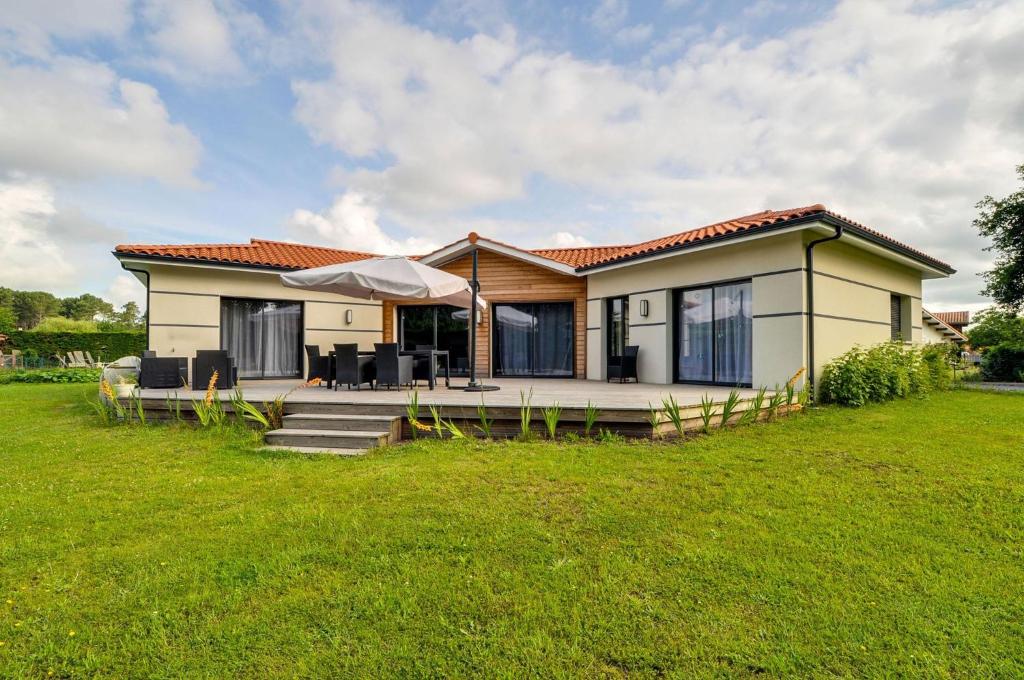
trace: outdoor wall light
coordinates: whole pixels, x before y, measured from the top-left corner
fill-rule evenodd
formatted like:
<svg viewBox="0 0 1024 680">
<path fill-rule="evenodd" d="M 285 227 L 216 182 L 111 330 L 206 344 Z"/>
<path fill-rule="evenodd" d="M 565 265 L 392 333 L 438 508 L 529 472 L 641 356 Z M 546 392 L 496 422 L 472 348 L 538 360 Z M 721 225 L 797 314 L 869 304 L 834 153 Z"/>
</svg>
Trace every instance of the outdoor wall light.
<svg viewBox="0 0 1024 680">
<path fill-rule="evenodd" d="M 353 321 L 353 311 L 350 309 L 346 309 L 344 316 L 344 321 L 346 325 L 350 325 Z"/>
<path fill-rule="evenodd" d="M 646 318 L 649 314 L 649 301 L 646 299 L 642 299 L 640 302 L 640 316 Z"/>
</svg>

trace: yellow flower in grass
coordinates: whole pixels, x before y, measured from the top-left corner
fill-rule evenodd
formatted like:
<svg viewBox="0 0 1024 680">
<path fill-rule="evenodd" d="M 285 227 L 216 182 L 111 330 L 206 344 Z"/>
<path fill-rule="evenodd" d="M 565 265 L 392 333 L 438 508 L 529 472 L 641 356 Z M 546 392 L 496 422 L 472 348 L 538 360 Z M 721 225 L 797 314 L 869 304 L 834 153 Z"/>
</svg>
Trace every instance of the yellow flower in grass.
<svg viewBox="0 0 1024 680">
<path fill-rule="evenodd" d="M 102 379 L 100 385 L 100 389 L 102 394 L 108 399 L 112 401 L 116 399 L 113 389 L 111 385 L 106 379 Z"/>
<path fill-rule="evenodd" d="M 420 431 L 433 431 L 434 428 L 430 425 L 425 424 L 418 420 L 414 419 L 410 419 L 410 424 Z"/>
<path fill-rule="evenodd" d="M 70 637 L 74 637 L 76 635 L 76 631 L 72 630 L 68 633 L 69 638 Z"/>
<path fill-rule="evenodd" d="M 208 406 L 212 404 L 216 393 L 216 386 L 219 376 L 219 372 L 215 370 L 212 374 L 209 382 L 207 388 L 204 400 L 205 404 Z"/>
</svg>

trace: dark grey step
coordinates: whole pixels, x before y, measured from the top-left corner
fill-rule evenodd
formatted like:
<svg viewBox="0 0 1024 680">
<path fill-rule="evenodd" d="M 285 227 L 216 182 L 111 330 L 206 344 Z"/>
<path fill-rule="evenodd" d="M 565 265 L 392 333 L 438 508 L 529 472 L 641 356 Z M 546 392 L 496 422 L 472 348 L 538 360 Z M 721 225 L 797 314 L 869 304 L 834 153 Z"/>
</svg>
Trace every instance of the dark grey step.
<svg viewBox="0 0 1024 680">
<path fill-rule="evenodd" d="M 286 428 L 293 429 L 307 429 L 344 431 L 385 432 L 390 432 L 395 424 L 400 418 L 396 416 L 366 415 L 327 414 L 297 413 L 284 416 L 283 423 Z"/>
<path fill-rule="evenodd" d="M 331 448 L 340 449 L 367 449 L 387 445 L 389 438 L 389 433 L 385 432 L 342 430 L 314 430 L 287 428 L 268 431 L 265 438 L 267 444 L 273 446 L 288 446 L 305 447 L 321 449 Z"/>
</svg>

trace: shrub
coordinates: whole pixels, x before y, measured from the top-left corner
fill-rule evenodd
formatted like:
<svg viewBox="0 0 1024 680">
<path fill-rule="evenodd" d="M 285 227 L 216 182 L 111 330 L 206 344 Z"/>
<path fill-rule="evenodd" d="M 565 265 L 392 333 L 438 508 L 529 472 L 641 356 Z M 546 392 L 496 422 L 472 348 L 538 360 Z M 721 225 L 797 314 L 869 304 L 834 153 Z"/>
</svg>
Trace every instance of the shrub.
<svg viewBox="0 0 1024 680">
<path fill-rule="evenodd" d="M 70 351 L 89 351 L 98 361 L 100 356 L 107 360 L 112 361 L 124 356 L 139 356 L 146 347 L 146 337 L 144 332 L 122 332 L 96 333 L 15 331 L 9 335 L 7 343 L 9 347 L 19 349 L 28 355 L 31 351 L 39 356 L 49 358 L 57 354 L 63 356 Z"/>
<path fill-rule="evenodd" d="M 61 316 L 45 317 L 40 323 L 33 327 L 32 331 L 38 333 L 94 333 L 98 331 L 97 322 L 90 320 L 71 319 Z"/>
<path fill-rule="evenodd" d="M 952 371 L 948 361 L 948 350 L 942 346 L 915 347 L 897 343 L 884 343 L 867 348 L 856 347 L 828 363 L 822 372 L 821 391 L 822 401 L 850 406 L 860 406 L 872 402 L 882 402 L 915 394 L 922 395 L 934 390 L 947 390 L 952 384 Z"/>
<path fill-rule="evenodd" d="M 1024 370 L 1024 343 L 1010 343 L 1006 342 L 995 346 L 988 349 L 983 356 L 981 369 L 984 379 L 988 381 L 1014 381 L 1019 379 L 1021 374 Z"/>
<path fill-rule="evenodd" d="M 101 376 L 101 369 L 74 368 L 69 369 L 25 370 L 8 370 L 0 371 L 0 384 L 15 383 L 99 383 Z"/>
</svg>

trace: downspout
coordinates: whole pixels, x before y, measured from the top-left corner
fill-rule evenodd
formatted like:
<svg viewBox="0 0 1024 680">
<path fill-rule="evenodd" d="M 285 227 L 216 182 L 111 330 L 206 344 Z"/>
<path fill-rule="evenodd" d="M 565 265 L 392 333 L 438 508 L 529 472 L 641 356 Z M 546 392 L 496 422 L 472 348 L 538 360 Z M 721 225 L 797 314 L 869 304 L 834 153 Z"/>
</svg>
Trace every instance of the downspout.
<svg viewBox="0 0 1024 680">
<path fill-rule="evenodd" d="M 812 241 L 806 247 L 806 278 L 808 323 L 807 334 L 808 356 L 807 377 L 811 399 L 815 399 L 815 358 L 814 354 L 815 340 L 814 330 L 815 326 L 814 297 L 814 271 L 813 256 L 815 246 L 823 243 L 840 239 L 844 232 L 843 224 L 837 224 L 833 235 Z"/>
<path fill-rule="evenodd" d="M 150 349 L 150 273 L 146 270 L 136 269 L 128 267 L 122 264 L 122 269 L 138 274 L 145 274 L 146 298 L 146 309 L 145 313 L 146 325 L 146 350 Z"/>
</svg>

